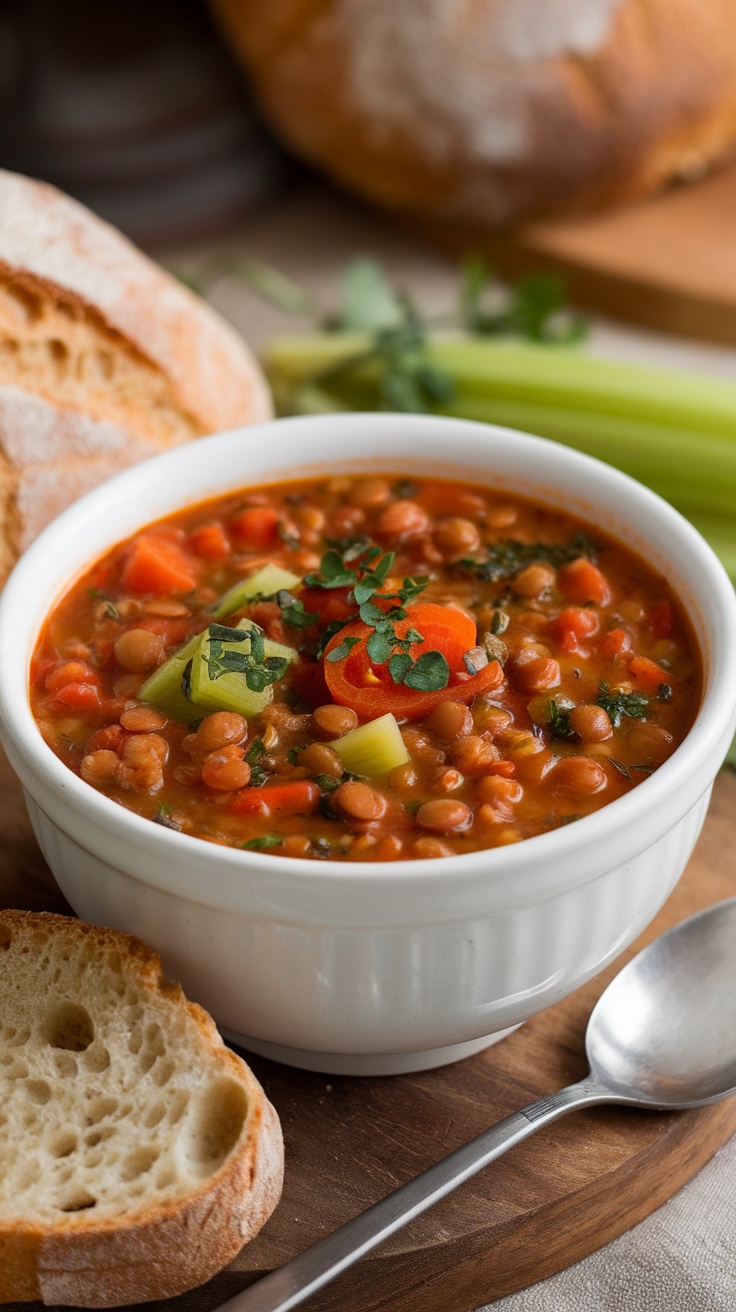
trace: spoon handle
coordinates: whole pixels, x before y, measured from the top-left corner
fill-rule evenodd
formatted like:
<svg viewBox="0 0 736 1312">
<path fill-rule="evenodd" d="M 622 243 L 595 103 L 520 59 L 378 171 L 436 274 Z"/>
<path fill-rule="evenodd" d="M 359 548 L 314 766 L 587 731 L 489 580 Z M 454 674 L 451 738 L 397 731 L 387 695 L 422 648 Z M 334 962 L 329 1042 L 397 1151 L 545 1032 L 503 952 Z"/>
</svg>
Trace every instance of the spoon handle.
<svg viewBox="0 0 736 1312">
<path fill-rule="evenodd" d="M 370 1207 L 289 1262 L 221 1305 L 217 1312 L 288 1312 L 396 1231 L 492 1161 L 543 1126 L 577 1107 L 610 1101 L 612 1096 L 590 1078 L 569 1086 L 506 1117 Z"/>
</svg>

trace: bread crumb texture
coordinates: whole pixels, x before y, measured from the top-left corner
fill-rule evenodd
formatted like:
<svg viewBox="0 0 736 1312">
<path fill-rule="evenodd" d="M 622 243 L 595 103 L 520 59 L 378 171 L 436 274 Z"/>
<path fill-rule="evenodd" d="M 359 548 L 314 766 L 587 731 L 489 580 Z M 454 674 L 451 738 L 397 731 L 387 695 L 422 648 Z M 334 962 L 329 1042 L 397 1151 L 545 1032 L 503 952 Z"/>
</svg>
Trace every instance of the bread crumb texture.
<svg viewBox="0 0 736 1312">
<path fill-rule="evenodd" d="M 280 1195 L 283 1149 L 277 1118 L 247 1066 L 223 1045 L 209 1016 L 186 1000 L 178 985 L 164 981 L 157 956 L 134 939 L 64 917 L 0 911 L 0 1295 L 5 1299 L 41 1298 L 46 1302 L 98 1306 L 170 1296 L 203 1281 L 230 1260 L 266 1219 Z"/>
</svg>

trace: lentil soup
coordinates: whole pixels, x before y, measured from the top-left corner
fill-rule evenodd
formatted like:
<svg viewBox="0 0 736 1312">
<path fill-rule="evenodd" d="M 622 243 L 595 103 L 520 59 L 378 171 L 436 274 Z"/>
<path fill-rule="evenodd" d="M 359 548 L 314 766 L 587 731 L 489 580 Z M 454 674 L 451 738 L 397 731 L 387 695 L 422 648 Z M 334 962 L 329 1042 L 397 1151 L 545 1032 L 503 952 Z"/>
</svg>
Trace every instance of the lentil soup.
<svg viewBox="0 0 736 1312">
<path fill-rule="evenodd" d="M 31 663 L 31 699 L 38 726 L 54 752 L 90 785 L 152 821 L 213 842 L 294 857 L 382 861 L 445 856 L 504 845 L 572 823 L 634 788 L 672 753 L 691 725 L 700 690 L 700 666 L 688 621 L 664 579 L 633 551 L 573 517 L 521 498 L 467 484 L 412 477 L 345 476 L 256 488 L 182 511 L 144 529 L 96 562 L 52 610 Z"/>
</svg>

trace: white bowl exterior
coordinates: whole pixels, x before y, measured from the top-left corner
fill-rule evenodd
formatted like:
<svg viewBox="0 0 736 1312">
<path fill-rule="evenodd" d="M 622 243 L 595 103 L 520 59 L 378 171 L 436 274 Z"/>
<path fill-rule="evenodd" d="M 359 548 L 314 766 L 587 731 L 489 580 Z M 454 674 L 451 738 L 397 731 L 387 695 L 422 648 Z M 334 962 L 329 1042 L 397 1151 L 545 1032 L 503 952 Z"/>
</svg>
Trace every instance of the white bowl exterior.
<svg viewBox="0 0 736 1312">
<path fill-rule="evenodd" d="M 284 421 L 200 441 L 127 471 L 71 508 L 42 534 L 13 572 L 0 603 L 0 731 L 12 763 L 21 778 L 42 849 L 72 906 L 85 918 L 135 932 L 162 952 L 166 965 L 225 1029 L 304 1052 L 377 1054 L 417 1051 L 466 1042 L 520 1022 L 570 992 L 626 947 L 655 914 L 683 870 L 704 818 L 710 787 L 736 726 L 736 698 L 726 662 L 736 647 L 736 604 L 730 582 L 707 545 L 671 508 L 633 481 L 577 453 L 540 439 L 461 421 L 412 416 L 343 415 Z M 631 544 L 666 573 L 688 608 L 701 641 L 706 685 L 702 705 L 685 744 L 633 792 L 574 825 L 510 847 L 445 860 L 376 864 L 308 862 L 222 848 L 150 824 L 91 789 L 59 762 L 40 737 L 27 704 L 27 669 L 41 623 L 63 588 L 109 547 L 160 515 L 240 486 L 356 467 L 472 479 L 559 505 Z"/>
</svg>

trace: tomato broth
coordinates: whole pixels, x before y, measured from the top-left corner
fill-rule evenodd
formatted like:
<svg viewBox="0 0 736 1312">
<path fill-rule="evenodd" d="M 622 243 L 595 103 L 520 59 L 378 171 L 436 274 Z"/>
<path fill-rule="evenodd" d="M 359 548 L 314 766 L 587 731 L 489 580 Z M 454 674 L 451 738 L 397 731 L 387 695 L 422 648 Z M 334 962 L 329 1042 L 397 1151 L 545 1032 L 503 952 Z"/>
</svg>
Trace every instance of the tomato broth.
<svg viewBox="0 0 736 1312">
<path fill-rule="evenodd" d="M 138 532 L 96 562 L 51 611 L 34 654 L 30 686 L 34 715 L 49 746 L 86 783 L 153 822 L 229 847 L 324 860 L 384 861 L 447 856 L 514 843 L 576 821 L 635 788 L 673 752 L 691 725 L 700 691 L 700 664 L 687 618 L 668 584 L 639 554 L 576 518 L 505 492 L 430 478 L 360 475 L 296 481 L 250 489 L 184 510 Z"/>
</svg>

